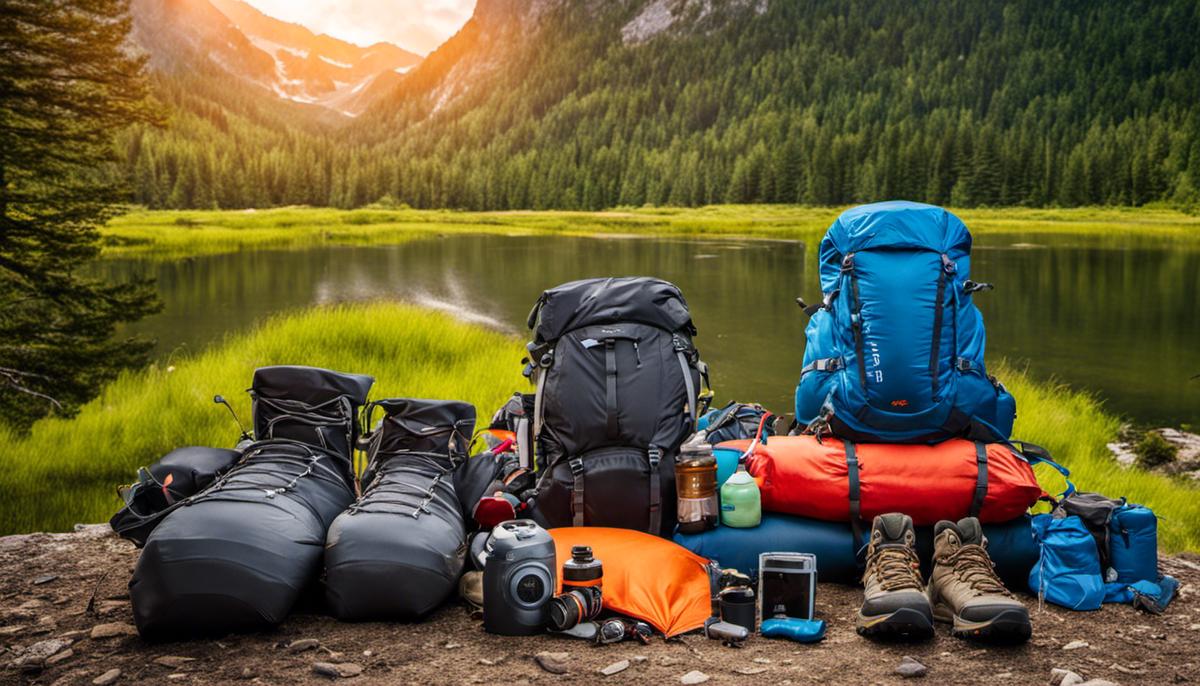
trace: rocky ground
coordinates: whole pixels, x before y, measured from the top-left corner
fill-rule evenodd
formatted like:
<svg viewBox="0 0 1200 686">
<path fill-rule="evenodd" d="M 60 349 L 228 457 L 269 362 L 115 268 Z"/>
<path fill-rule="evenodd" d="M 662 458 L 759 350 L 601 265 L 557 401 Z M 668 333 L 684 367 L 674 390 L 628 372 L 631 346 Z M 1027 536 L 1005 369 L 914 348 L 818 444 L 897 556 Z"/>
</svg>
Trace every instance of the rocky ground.
<svg viewBox="0 0 1200 686">
<path fill-rule="evenodd" d="M 463 607 L 452 603 L 421 624 L 344 624 L 319 615 L 299 612 L 274 632 L 168 644 L 148 644 L 135 635 L 126 587 L 138 551 L 98 525 L 67 534 L 37 534 L 0 538 L 0 682 L 19 684 L 171 684 L 233 683 L 260 684 L 325 683 L 333 679 L 359 683 L 552 683 L 575 679 L 609 683 L 686 683 L 867 684 L 904 682 L 898 670 L 924 674 L 923 679 L 939 683 L 1057 684 L 1063 677 L 1055 669 L 1070 670 L 1066 684 L 1088 679 L 1121 684 L 1200 683 L 1200 592 L 1200 556 L 1163 559 L 1162 568 L 1184 582 L 1180 597 L 1162 617 L 1143 614 L 1127 606 L 1108 606 L 1096 613 L 1074 613 L 1054 607 L 1039 609 L 1035 598 L 1026 597 L 1034 620 L 1034 640 L 1022 647 L 982 647 L 951 638 L 943 631 L 931 642 L 914 645 L 875 644 L 855 635 L 852 622 L 860 592 L 850 587 L 823 584 L 818 591 L 818 612 L 829 624 L 827 640 L 812 647 L 756 637 L 738 651 L 693 634 L 679 640 L 594 647 L 567 639 L 544 637 L 516 639 L 487 635 Z"/>
</svg>

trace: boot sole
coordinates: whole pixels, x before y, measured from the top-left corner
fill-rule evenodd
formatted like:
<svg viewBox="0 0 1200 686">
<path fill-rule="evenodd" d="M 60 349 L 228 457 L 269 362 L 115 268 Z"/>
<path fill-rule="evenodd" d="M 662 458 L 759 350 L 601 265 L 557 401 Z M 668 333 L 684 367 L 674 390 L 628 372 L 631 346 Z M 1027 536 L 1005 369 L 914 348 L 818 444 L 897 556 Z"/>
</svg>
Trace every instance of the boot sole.
<svg viewBox="0 0 1200 686">
<path fill-rule="evenodd" d="M 952 623 L 951 633 L 954 637 L 962 639 L 1000 643 L 1023 643 L 1032 636 L 1032 628 L 1028 615 L 1025 611 L 1014 609 L 1001 612 L 988 620 L 980 621 L 968 621 L 955 614 L 946 605 L 937 605 L 934 610 L 935 621 Z"/>
<path fill-rule="evenodd" d="M 876 638 L 890 638 L 908 640 L 925 640 L 933 637 L 934 629 L 932 618 L 924 612 L 909 608 L 902 608 L 888 614 L 868 617 L 859 612 L 856 622 L 857 633 L 864 636 Z"/>
</svg>

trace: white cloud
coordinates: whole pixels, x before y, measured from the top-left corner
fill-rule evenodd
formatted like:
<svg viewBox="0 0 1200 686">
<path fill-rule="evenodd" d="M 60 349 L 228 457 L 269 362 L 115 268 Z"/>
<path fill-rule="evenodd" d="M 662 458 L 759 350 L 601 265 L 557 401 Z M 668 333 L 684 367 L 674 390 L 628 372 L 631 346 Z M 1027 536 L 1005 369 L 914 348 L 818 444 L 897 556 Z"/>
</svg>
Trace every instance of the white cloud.
<svg viewBox="0 0 1200 686">
<path fill-rule="evenodd" d="M 380 41 L 388 41 L 422 54 L 430 52 L 461 28 L 473 11 L 475 0 L 245 0 L 270 16 L 301 24 L 315 31 L 364 45 Z"/>
</svg>

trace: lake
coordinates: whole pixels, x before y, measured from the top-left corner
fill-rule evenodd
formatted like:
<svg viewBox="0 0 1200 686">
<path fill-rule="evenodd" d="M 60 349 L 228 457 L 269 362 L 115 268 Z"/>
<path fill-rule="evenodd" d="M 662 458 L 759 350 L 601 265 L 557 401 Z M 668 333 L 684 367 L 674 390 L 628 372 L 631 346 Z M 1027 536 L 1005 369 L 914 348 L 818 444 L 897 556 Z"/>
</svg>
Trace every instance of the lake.
<svg viewBox="0 0 1200 686">
<path fill-rule="evenodd" d="M 335 246 L 289 251 L 250 251 L 169 261 L 125 258 L 101 260 L 96 269 L 107 278 L 156 277 L 165 311 L 125 329 L 157 338 L 156 358 L 164 361 L 193 352 L 279 312 L 315 304 L 374 298 L 400 299 L 451 310 L 525 336 L 525 316 L 541 291 L 564 281 L 594 276 L 653 275 L 678 284 L 688 300 L 699 332 L 696 342 L 711 368 L 719 402 L 734 399 L 760 402 L 778 412 L 788 412 L 803 353 L 805 317 L 793 300 L 801 294 L 811 302 L 819 299 L 815 245 L 801 242 L 639 238 L 456 236 L 385 246 Z M 1164 426 L 1200 423 L 1200 246 L 1139 241 L 1090 241 L 1084 238 L 983 235 L 976 240 L 971 277 L 996 284 L 996 290 L 974 297 L 987 322 L 989 362 L 1003 358 L 1028 367 L 1036 378 L 1053 378 L 1100 395 L 1111 410 L 1137 421 Z M 513 367 L 513 390 L 526 388 L 518 359 L 496 361 Z"/>
</svg>

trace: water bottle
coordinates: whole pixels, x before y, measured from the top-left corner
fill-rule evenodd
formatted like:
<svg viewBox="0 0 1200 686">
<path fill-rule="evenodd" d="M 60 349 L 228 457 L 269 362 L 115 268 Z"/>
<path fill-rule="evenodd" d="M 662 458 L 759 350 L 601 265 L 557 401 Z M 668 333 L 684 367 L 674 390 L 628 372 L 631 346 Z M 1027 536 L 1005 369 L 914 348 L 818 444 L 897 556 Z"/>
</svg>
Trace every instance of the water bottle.
<svg viewBox="0 0 1200 686">
<path fill-rule="evenodd" d="M 677 516 L 680 533 L 695 534 L 715 527 L 718 520 L 718 504 L 716 480 L 717 464 L 712 447 L 704 438 L 703 430 L 682 446 L 675 467 L 677 498 Z"/>
<path fill-rule="evenodd" d="M 752 476 L 743 469 L 738 469 L 722 486 L 720 490 L 721 512 L 721 524 L 737 528 L 757 527 L 761 521 L 761 499 L 758 485 Z"/>
</svg>

